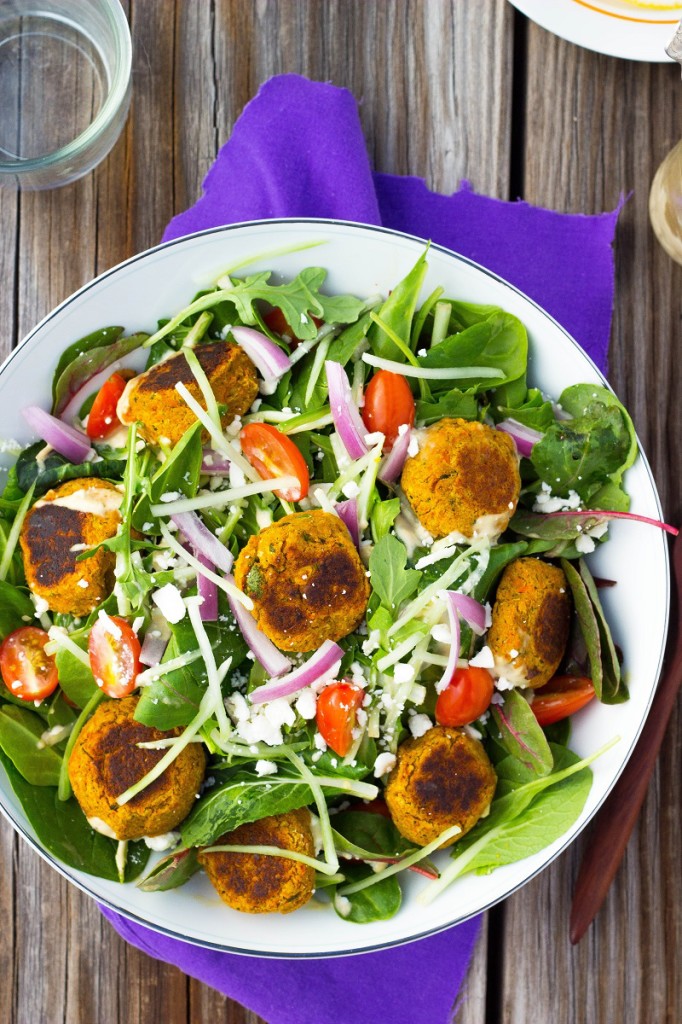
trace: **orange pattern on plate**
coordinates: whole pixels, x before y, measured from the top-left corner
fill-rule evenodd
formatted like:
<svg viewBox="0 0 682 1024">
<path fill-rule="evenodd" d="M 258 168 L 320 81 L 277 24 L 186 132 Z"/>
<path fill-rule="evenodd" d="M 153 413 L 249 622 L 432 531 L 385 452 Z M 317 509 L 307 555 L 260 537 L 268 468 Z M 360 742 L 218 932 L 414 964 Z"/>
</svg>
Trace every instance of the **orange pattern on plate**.
<svg viewBox="0 0 682 1024">
<path fill-rule="evenodd" d="M 608 11 L 587 2 L 587 0 L 572 0 L 577 4 L 590 10 L 616 19 L 653 25 L 677 25 L 679 19 L 666 20 L 652 19 L 634 17 L 617 13 L 612 11 Z"/>
</svg>

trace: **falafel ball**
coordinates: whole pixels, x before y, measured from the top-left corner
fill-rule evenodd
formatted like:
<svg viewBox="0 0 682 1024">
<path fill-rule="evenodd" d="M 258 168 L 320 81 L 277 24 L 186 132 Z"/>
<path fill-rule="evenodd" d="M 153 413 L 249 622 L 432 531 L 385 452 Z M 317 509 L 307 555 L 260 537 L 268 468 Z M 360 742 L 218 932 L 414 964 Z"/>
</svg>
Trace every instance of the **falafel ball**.
<svg viewBox="0 0 682 1024">
<path fill-rule="evenodd" d="M 306 904 L 312 896 L 315 882 L 315 870 L 309 865 L 290 859 L 262 854 L 201 851 L 197 857 L 222 900 L 234 909 L 248 913 L 291 912 Z M 274 846 L 314 857 L 315 851 L 309 811 L 304 808 L 268 817 L 243 825 L 219 838 L 214 845 Z"/>
<path fill-rule="evenodd" d="M 321 510 L 289 514 L 251 537 L 238 556 L 234 570 L 236 585 L 255 602 L 253 612 L 260 629 L 282 650 L 300 652 L 315 650 L 327 639 L 336 641 L 353 631 L 363 619 L 369 597 L 369 584 L 364 567 L 347 529 L 337 516 Z"/>
<path fill-rule="evenodd" d="M 546 684 L 558 669 L 568 641 L 572 603 L 568 584 L 563 569 L 533 557 L 518 558 L 506 568 L 499 583 L 492 613 L 492 624 L 486 639 L 495 659 L 495 672 L 515 685 L 538 688 Z"/>
<path fill-rule="evenodd" d="M 77 560 L 84 551 L 114 536 L 121 520 L 119 511 L 122 499 L 122 492 L 112 482 L 93 478 L 73 479 L 48 492 L 33 505 L 23 523 L 19 539 L 23 555 L 26 580 L 33 594 L 45 601 L 51 611 L 86 616 L 112 592 L 114 584 L 115 554 L 101 547 L 90 557 Z"/>
<path fill-rule="evenodd" d="M 121 807 L 117 803 L 117 798 L 152 769 L 166 752 L 162 749 L 141 748 L 137 744 L 179 735 L 182 729 L 164 732 L 134 720 L 138 697 L 134 696 L 112 700 L 99 705 L 78 736 L 69 760 L 68 772 L 73 792 L 84 813 L 95 830 L 122 840 L 161 835 L 170 831 L 185 819 L 193 806 L 205 773 L 206 757 L 203 744 L 188 744 L 160 777 Z"/>
<path fill-rule="evenodd" d="M 182 382 L 195 399 L 205 408 L 205 403 L 195 377 L 182 351 L 154 365 L 148 370 L 129 381 L 118 403 L 117 414 L 123 424 L 139 422 L 139 433 L 148 443 L 174 445 L 196 421 L 195 415 L 175 389 L 177 383 Z M 217 402 L 226 407 L 221 415 L 221 422 L 224 427 L 249 410 L 258 393 L 257 373 L 254 365 L 240 346 L 223 341 L 198 345 L 194 351 L 214 393 Z"/>
<path fill-rule="evenodd" d="M 480 422 L 446 418 L 418 433 L 419 452 L 406 460 L 401 477 L 401 485 L 410 504 L 423 527 L 436 539 L 454 532 L 469 540 L 482 536 L 498 535 L 505 530 L 516 508 L 520 491 L 519 462 L 513 438 Z"/>
<path fill-rule="evenodd" d="M 398 748 L 396 765 L 389 774 L 385 790 L 385 799 L 393 822 L 404 837 L 422 847 L 435 840 L 447 828 L 458 824 L 462 831 L 442 846 L 452 845 L 470 830 L 489 807 L 496 787 L 496 776 L 492 765 L 481 743 L 460 730 L 442 726 L 435 726 L 419 737 L 406 740 Z"/>
</svg>

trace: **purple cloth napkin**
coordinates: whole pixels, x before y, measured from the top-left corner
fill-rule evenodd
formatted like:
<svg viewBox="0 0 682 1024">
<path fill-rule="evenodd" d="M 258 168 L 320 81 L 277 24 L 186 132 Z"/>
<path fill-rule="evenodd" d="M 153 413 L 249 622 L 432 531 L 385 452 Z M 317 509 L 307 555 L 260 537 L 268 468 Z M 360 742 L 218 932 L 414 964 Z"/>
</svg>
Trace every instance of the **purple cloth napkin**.
<svg viewBox="0 0 682 1024">
<path fill-rule="evenodd" d="M 613 238 L 619 210 L 595 216 L 562 215 L 520 202 L 508 203 L 476 195 L 467 184 L 452 196 L 432 194 L 421 179 L 372 173 L 354 99 L 346 90 L 286 74 L 267 81 L 246 108 L 204 182 L 204 195 L 192 208 L 171 220 L 163 240 L 219 225 L 260 218 L 318 216 L 389 226 L 435 241 L 473 259 L 511 281 L 548 310 L 576 338 L 600 367 L 605 368 L 613 297 Z M 267 960 L 205 950 L 143 928 L 106 909 L 103 913 L 126 940 L 241 1002 L 274 1024 L 447 1024 L 479 930 L 477 919 L 400 948 L 347 958 L 312 961 Z"/>
</svg>

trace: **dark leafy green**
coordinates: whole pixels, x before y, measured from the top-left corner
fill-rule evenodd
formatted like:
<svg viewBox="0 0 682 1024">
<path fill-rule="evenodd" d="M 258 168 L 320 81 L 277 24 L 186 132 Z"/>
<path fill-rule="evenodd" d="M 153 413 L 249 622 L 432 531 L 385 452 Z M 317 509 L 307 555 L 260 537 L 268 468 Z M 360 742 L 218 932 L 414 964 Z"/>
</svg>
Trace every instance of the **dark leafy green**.
<svg viewBox="0 0 682 1024">
<path fill-rule="evenodd" d="M 32 623 L 34 619 L 35 610 L 27 590 L 13 585 L 5 581 L 0 581 L 0 640 L 2 640 L 14 630 Z"/>
<path fill-rule="evenodd" d="M 7 704 L 0 708 L 0 747 L 26 781 L 35 786 L 57 786 L 62 758 L 53 747 L 39 747 L 39 741 L 45 729 L 45 721 L 29 709 Z"/>
<path fill-rule="evenodd" d="M 412 269 L 397 285 L 377 312 L 379 319 L 396 334 L 404 344 L 405 348 L 409 348 L 413 321 L 420 292 L 427 269 L 426 250 L 419 258 Z M 379 357 L 404 361 L 404 355 L 391 338 L 378 324 L 374 323 L 368 333 L 368 337 L 373 353 Z"/>
<path fill-rule="evenodd" d="M 431 368 L 478 366 L 490 367 L 501 371 L 503 376 L 494 380 L 469 379 L 458 382 L 461 390 L 483 391 L 522 376 L 526 368 L 528 346 L 526 328 L 516 317 L 501 311 L 496 311 L 487 320 L 473 324 L 459 333 L 447 337 L 419 359 L 420 365 Z M 448 390 L 453 386 L 450 380 L 430 382 L 433 392 Z"/>
<path fill-rule="evenodd" d="M 64 411 L 72 397 L 95 375 L 113 363 L 141 347 L 148 335 L 142 333 L 120 338 L 120 329 L 104 329 L 103 334 L 109 331 L 118 332 L 117 336 L 104 344 L 92 346 L 86 349 L 82 349 L 82 343 L 76 343 L 81 349 L 60 371 L 58 367 L 53 390 L 53 412 L 57 417 Z"/>
<path fill-rule="evenodd" d="M 120 326 L 112 326 L 99 329 L 84 337 L 74 342 L 64 350 L 59 358 L 53 379 L 52 390 L 54 403 L 56 399 L 58 382 L 69 365 L 91 350 L 102 347 L 107 347 L 116 342 L 123 333 L 124 328 Z"/>
<path fill-rule="evenodd" d="M 137 887 L 144 892 L 168 891 L 181 886 L 200 870 L 200 865 L 198 859 L 198 850 L 194 848 L 177 850 L 160 860 L 143 879 L 137 883 Z"/>
<path fill-rule="evenodd" d="M 553 767 L 553 757 L 547 740 L 527 700 L 514 688 L 505 693 L 504 702 L 500 704 L 492 704 L 490 710 L 499 731 L 498 741 L 530 772 L 539 777 L 549 774 Z"/>
<path fill-rule="evenodd" d="M 41 441 L 23 450 L 16 463 L 16 477 L 18 486 L 25 494 L 35 483 L 35 497 L 39 497 L 58 485 L 69 480 L 89 477 L 120 481 L 125 471 L 125 460 L 105 459 L 95 462 L 85 462 L 75 465 L 68 461 L 65 457 L 54 451 L 50 452 L 44 460 L 36 461 L 36 456 L 45 447 Z"/>
</svg>

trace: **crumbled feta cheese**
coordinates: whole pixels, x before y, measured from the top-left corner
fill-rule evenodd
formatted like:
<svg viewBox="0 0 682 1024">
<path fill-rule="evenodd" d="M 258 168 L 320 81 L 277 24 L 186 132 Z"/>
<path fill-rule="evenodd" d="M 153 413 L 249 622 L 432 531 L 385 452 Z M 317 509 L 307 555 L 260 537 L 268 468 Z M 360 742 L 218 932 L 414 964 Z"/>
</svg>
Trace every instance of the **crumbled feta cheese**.
<svg viewBox="0 0 682 1024">
<path fill-rule="evenodd" d="M 410 438 L 407 450 L 407 455 L 410 457 L 415 457 L 419 452 L 419 441 L 416 433 L 414 431 Z"/>
<path fill-rule="evenodd" d="M 231 487 L 240 487 L 244 486 L 246 482 L 246 478 L 243 471 L 234 461 L 230 462 L 229 477 Z"/>
<path fill-rule="evenodd" d="M 83 589 L 87 589 L 89 587 L 89 583 L 86 579 L 82 579 L 77 582 L 77 586 Z"/>
<path fill-rule="evenodd" d="M 164 586 L 152 594 L 152 600 L 159 609 L 169 623 L 175 624 L 181 621 L 184 617 L 186 612 L 186 608 L 180 592 L 174 584 L 169 583 Z"/>
<path fill-rule="evenodd" d="M 493 668 L 495 663 L 493 654 L 489 646 L 486 645 L 473 657 L 469 661 L 469 665 L 473 667 L 479 667 L 488 669 Z"/>
<path fill-rule="evenodd" d="M 451 631 L 449 625 L 442 623 L 434 625 L 431 629 L 431 635 L 434 640 L 439 643 L 450 644 L 451 642 Z"/>
<path fill-rule="evenodd" d="M 322 753 L 327 750 L 327 746 L 326 742 L 320 733 L 316 732 L 313 738 L 313 744 L 317 750 Z"/>
<path fill-rule="evenodd" d="M 313 690 L 308 687 L 301 691 L 294 705 L 295 709 L 302 718 L 306 720 L 311 720 L 315 718 L 316 712 L 316 696 Z"/>
<path fill-rule="evenodd" d="M 418 738 L 422 736 L 434 726 L 431 720 L 426 714 L 415 714 L 409 719 L 408 724 L 411 735 L 415 738 Z"/>
<path fill-rule="evenodd" d="M 278 728 L 284 725 L 290 726 L 294 724 L 296 719 L 295 713 L 289 702 L 286 698 L 283 697 L 270 701 L 263 706 L 263 712 L 268 721 L 272 725 Z"/>
<path fill-rule="evenodd" d="M 594 551 L 595 547 L 595 543 L 591 536 L 584 534 L 580 534 L 575 541 L 575 546 L 577 550 L 583 554 L 588 554 Z"/>
<path fill-rule="evenodd" d="M 173 502 L 184 496 L 180 492 L 176 491 L 170 491 L 166 492 L 160 496 L 160 501 L 165 503 Z"/>
<path fill-rule="evenodd" d="M 415 676 L 415 671 L 413 666 L 405 663 L 399 663 L 395 665 L 393 678 L 396 683 L 407 683 L 413 681 Z"/>
<path fill-rule="evenodd" d="M 384 442 L 385 436 L 382 432 L 378 431 L 369 433 L 364 436 L 364 440 L 368 447 L 373 447 Z"/>
<path fill-rule="evenodd" d="M 144 837 L 145 845 L 151 850 L 155 852 L 161 852 L 175 847 L 180 842 L 180 833 L 172 831 L 161 835 L 150 837 Z"/>
<path fill-rule="evenodd" d="M 276 762 L 260 759 L 256 761 L 255 768 L 256 775 L 259 777 L 276 774 L 278 770 Z"/>
<path fill-rule="evenodd" d="M 541 490 L 536 496 L 533 506 L 533 510 L 538 512 L 549 513 L 560 511 L 567 511 L 580 508 L 581 504 L 581 498 L 574 490 L 570 490 L 566 498 L 553 495 L 551 488 L 544 480 L 541 484 Z"/>
<path fill-rule="evenodd" d="M 360 488 L 356 481 L 351 480 L 342 487 L 342 492 L 346 498 L 351 499 L 356 498 L 360 492 Z"/>
<path fill-rule="evenodd" d="M 380 648 L 380 632 L 377 630 L 372 630 L 365 641 L 363 641 L 362 648 L 363 654 L 369 656 L 374 652 Z"/>
<path fill-rule="evenodd" d="M 390 772 L 396 764 L 396 757 L 394 754 L 386 752 L 378 755 L 374 764 L 374 775 L 378 778 Z"/>
</svg>

